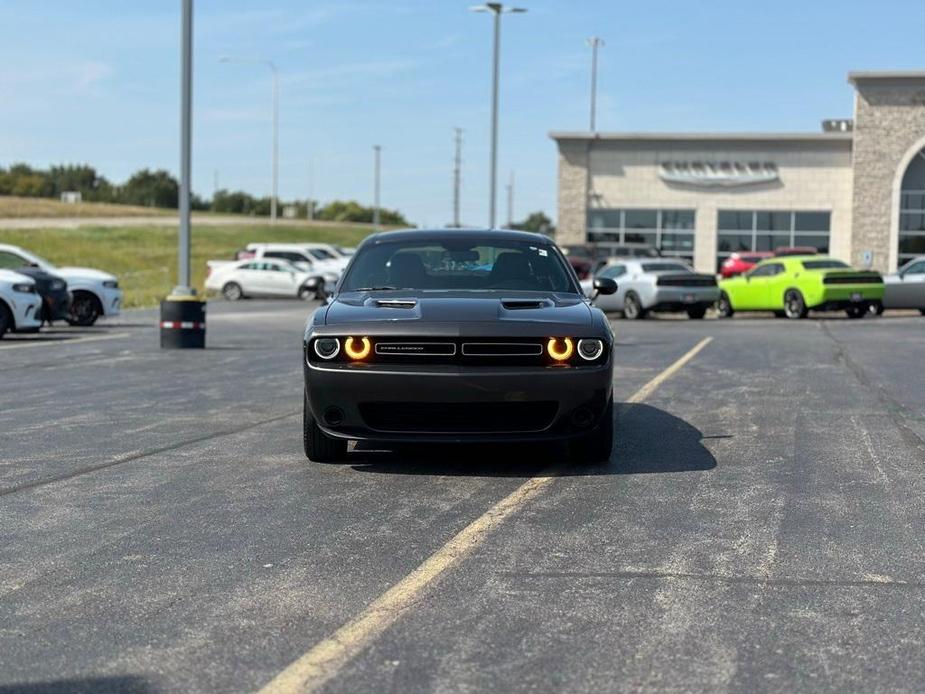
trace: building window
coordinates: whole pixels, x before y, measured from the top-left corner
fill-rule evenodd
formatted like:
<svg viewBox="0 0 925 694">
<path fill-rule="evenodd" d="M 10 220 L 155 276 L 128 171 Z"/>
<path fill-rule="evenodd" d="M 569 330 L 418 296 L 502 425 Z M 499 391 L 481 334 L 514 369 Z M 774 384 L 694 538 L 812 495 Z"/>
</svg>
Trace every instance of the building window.
<svg viewBox="0 0 925 694">
<path fill-rule="evenodd" d="M 720 210 L 718 216 L 717 268 L 731 253 L 761 251 L 772 252 L 779 248 L 797 246 L 814 248 L 821 253 L 829 253 L 831 213 L 827 211 L 794 211 L 762 210 L 758 211 Z"/>
<path fill-rule="evenodd" d="M 588 209 L 588 242 L 599 244 L 644 244 L 658 250 L 661 255 L 684 258 L 692 263 L 694 254 L 694 240 L 695 210 L 668 209 L 596 209 Z"/>
<path fill-rule="evenodd" d="M 899 227 L 899 264 L 902 265 L 913 258 L 925 254 L 925 149 L 913 159 L 904 175 L 901 187 L 901 201 Z"/>
</svg>

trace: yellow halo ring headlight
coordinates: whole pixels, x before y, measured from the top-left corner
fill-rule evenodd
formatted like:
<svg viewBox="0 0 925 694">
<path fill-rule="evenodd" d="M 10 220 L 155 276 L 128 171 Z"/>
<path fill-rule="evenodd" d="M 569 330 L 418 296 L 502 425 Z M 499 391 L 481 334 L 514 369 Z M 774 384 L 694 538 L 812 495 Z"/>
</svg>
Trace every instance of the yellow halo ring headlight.
<svg viewBox="0 0 925 694">
<path fill-rule="evenodd" d="M 356 338 L 352 337 L 347 337 L 344 343 L 344 350 L 347 356 L 353 360 L 362 360 L 369 356 L 371 349 L 371 343 L 368 337 L 363 337 L 359 340 L 363 347 L 357 349 L 356 344 Z"/>
<path fill-rule="evenodd" d="M 561 362 L 568 360 L 574 353 L 574 345 L 572 339 L 568 337 L 562 338 L 551 337 L 547 343 L 547 352 L 554 361 Z M 560 347 L 560 342 L 564 344 L 564 347 Z"/>
</svg>

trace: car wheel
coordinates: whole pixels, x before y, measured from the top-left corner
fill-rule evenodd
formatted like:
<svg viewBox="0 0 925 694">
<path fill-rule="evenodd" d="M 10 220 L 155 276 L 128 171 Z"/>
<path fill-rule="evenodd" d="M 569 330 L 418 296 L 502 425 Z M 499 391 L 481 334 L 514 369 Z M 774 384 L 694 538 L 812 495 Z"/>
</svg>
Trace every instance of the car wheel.
<svg viewBox="0 0 925 694">
<path fill-rule="evenodd" d="M 623 313 L 625 318 L 632 320 L 637 319 L 641 319 L 645 317 L 645 312 L 637 295 L 633 292 L 628 292 L 624 299 L 624 306 Z"/>
<path fill-rule="evenodd" d="M 317 291 L 304 286 L 299 289 L 298 298 L 305 301 L 314 299 L 317 295 Z"/>
<path fill-rule="evenodd" d="M 776 318 L 786 318 L 787 316 L 786 312 L 784 311 L 774 311 L 773 314 Z"/>
<path fill-rule="evenodd" d="M 240 285 L 234 282 L 229 282 L 223 287 L 222 292 L 225 299 L 229 301 L 236 301 L 244 298 L 244 294 Z"/>
<path fill-rule="evenodd" d="M 730 318 L 735 314 L 729 298 L 725 292 L 722 292 L 716 303 L 716 309 L 720 318 Z"/>
<path fill-rule="evenodd" d="M 703 319 L 706 313 L 706 308 L 700 307 L 695 308 L 691 308 L 687 310 L 687 314 L 690 319 L 698 320 Z"/>
<path fill-rule="evenodd" d="M 347 447 L 347 440 L 328 437 L 320 428 L 310 410 L 307 400 L 307 395 L 303 395 L 303 446 L 306 457 L 315 462 L 337 462 L 342 460 L 346 457 Z"/>
<path fill-rule="evenodd" d="M 785 306 L 784 310 L 785 314 L 788 319 L 804 319 L 808 314 L 808 309 L 806 308 L 805 301 L 801 293 L 798 290 L 792 289 L 785 292 L 784 302 Z"/>
<path fill-rule="evenodd" d="M 614 428 L 613 415 L 613 399 L 611 398 L 606 407 L 600 423 L 592 432 L 579 438 L 572 440 L 569 444 L 570 459 L 575 463 L 591 465 L 608 462 L 612 453 Z"/>
<path fill-rule="evenodd" d="M 876 301 L 871 304 L 869 308 L 870 312 L 871 312 L 878 316 L 882 316 L 885 309 L 883 303 L 880 301 Z"/>
<path fill-rule="evenodd" d="M 2 339 L 6 332 L 14 327 L 12 317 L 10 312 L 6 305 L 0 302 L 0 339 Z"/>
<path fill-rule="evenodd" d="M 862 319 L 868 313 L 870 309 L 868 306 L 864 305 L 865 306 L 851 306 L 846 309 L 846 313 L 849 319 Z"/>
<path fill-rule="evenodd" d="M 922 309 L 919 309 L 921 315 L 924 316 L 925 316 L 925 308 L 920 308 Z"/>
<path fill-rule="evenodd" d="M 102 306 L 96 296 L 88 292 L 82 291 L 73 292 L 73 298 L 69 310 L 67 321 L 71 326 L 88 327 L 94 325 L 97 320 L 102 314 Z"/>
</svg>

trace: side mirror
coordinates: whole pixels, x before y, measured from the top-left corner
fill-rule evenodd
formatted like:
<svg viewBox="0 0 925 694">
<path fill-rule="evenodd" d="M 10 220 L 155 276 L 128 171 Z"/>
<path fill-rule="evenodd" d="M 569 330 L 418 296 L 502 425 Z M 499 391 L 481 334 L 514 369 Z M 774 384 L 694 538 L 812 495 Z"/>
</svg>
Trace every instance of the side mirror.
<svg viewBox="0 0 925 694">
<path fill-rule="evenodd" d="M 612 278 L 596 278 L 593 282 L 593 288 L 596 294 L 605 295 L 612 295 L 617 291 L 618 287 L 617 283 Z"/>
</svg>

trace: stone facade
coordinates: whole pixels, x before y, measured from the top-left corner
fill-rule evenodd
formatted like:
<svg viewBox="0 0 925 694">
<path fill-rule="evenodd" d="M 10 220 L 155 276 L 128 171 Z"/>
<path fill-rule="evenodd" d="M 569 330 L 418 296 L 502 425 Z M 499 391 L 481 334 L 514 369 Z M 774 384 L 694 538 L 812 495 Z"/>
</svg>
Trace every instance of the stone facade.
<svg viewBox="0 0 925 694">
<path fill-rule="evenodd" d="M 559 148 L 558 201 L 558 220 L 556 232 L 557 243 L 561 245 L 579 245 L 586 242 L 586 203 L 588 195 L 588 158 L 589 146 L 583 142 L 577 143 L 562 143 Z"/>
<path fill-rule="evenodd" d="M 874 252 L 874 267 L 882 271 L 895 269 L 897 263 L 899 188 L 903 174 L 913 156 L 925 146 L 925 73 L 854 73 L 848 77 L 857 89 L 855 109 L 853 221 L 851 261 L 860 265 L 865 251 Z"/>
</svg>

